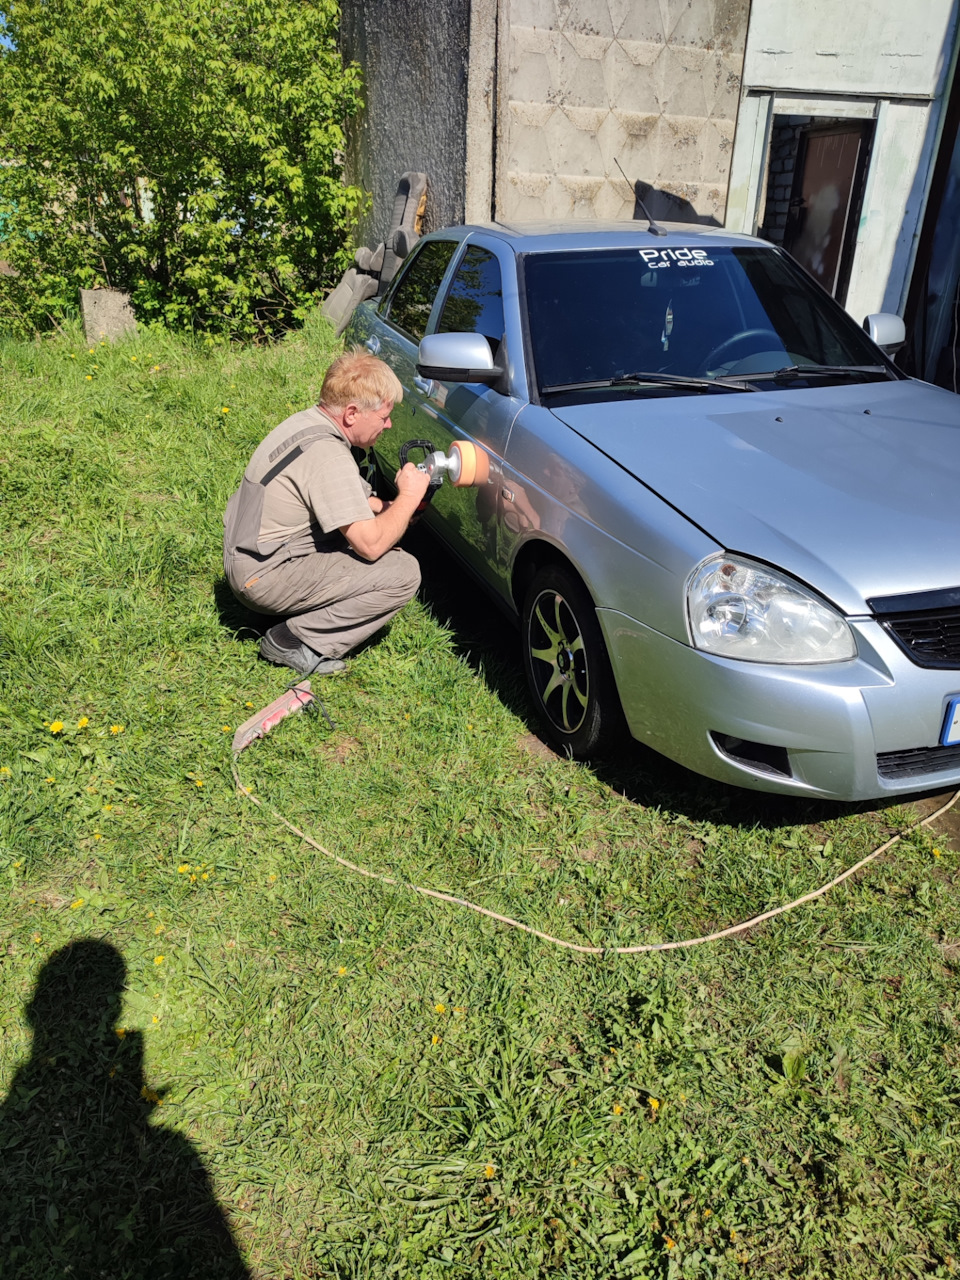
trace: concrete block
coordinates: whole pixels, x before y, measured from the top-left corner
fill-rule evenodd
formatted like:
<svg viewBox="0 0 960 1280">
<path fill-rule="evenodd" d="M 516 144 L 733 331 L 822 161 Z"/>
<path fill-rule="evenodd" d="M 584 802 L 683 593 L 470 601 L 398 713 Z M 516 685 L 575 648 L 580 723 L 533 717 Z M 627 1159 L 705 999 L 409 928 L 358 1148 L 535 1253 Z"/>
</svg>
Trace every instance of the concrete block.
<svg viewBox="0 0 960 1280">
<path fill-rule="evenodd" d="M 562 38 L 559 32 L 540 33 L 528 28 L 520 28 L 511 32 L 510 64 L 510 75 L 511 97 L 534 102 L 543 102 L 557 99 L 560 79 L 559 58 L 559 48 Z"/>
<path fill-rule="evenodd" d="M 507 18 L 511 28 L 520 26 L 557 29 L 569 6 L 569 2 L 558 4 L 556 0 L 509 0 Z"/>
<path fill-rule="evenodd" d="M 624 220 L 632 220 L 634 199 L 629 187 L 618 174 L 605 181 L 593 199 L 594 216 L 599 219 Z"/>
<path fill-rule="evenodd" d="M 553 142 L 557 128 L 549 126 L 555 115 L 563 116 L 560 110 L 548 103 L 527 103 L 509 102 L 508 107 L 508 128 L 507 167 L 514 170 L 536 172 L 542 170 L 547 162 L 552 167 Z M 566 118 L 561 118 L 562 128 L 567 126 Z"/>
<path fill-rule="evenodd" d="M 86 341 L 91 344 L 104 339 L 112 340 L 137 334 L 137 324 L 130 301 L 129 293 L 117 289 L 80 289 L 81 308 Z"/>
<path fill-rule="evenodd" d="M 664 116 L 660 133 L 659 165 L 660 185 L 697 183 L 701 177 L 700 160 L 700 135 L 704 122 L 702 117 L 688 116 Z"/>
</svg>

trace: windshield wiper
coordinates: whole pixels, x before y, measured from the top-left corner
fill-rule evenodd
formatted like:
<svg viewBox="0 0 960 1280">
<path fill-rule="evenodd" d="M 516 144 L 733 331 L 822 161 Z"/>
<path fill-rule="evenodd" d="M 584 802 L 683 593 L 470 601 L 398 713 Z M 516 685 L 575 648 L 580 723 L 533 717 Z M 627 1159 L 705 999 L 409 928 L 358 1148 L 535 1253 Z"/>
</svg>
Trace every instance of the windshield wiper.
<svg viewBox="0 0 960 1280">
<path fill-rule="evenodd" d="M 634 372 L 612 378 L 599 380 L 550 385 L 542 388 L 542 394 L 558 393 L 582 390 L 590 390 L 629 385 L 673 385 L 711 391 L 737 390 L 752 391 L 757 390 L 746 382 L 730 378 L 716 379 L 701 378 L 654 372 Z"/>
<path fill-rule="evenodd" d="M 864 375 L 883 375 L 888 378 L 896 378 L 886 365 L 830 365 L 810 363 L 786 366 L 774 371 L 746 375 L 755 380 L 786 381 L 800 379 L 809 376 L 857 377 Z"/>
</svg>

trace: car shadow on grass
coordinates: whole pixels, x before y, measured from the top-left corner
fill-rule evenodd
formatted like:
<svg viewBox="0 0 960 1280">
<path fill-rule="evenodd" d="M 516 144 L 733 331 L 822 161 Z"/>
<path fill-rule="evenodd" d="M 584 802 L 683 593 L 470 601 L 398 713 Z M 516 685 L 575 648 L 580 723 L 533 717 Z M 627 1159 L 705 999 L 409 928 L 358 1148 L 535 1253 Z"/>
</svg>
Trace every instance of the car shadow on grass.
<svg viewBox="0 0 960 1280">
<path fill-rule="evenodd" d="M 707 821 L 736 827 L 773 829 L 788 826 L 820 824 L 860 813 L 875 813 L 915 803 L 922 814 L 933 811 L 946 796 L 928 792 L 860 802 L 842 803 L 755 792 L 704 778 L 631 739 L 612 759 L 591 761 L 589 767 L 600 780 L 633 803 L 683 815 L 692 821 Z M 450 628 L 458 655 L 479 673 L 508 709 L 528 726 L 527 746 L 537 755 L 555 755 L 547 740 L 523 675 L 519 632 L 459 563 L 426 531 L 418 527 L 408 534 L 404 544 L 420 561 L 423 578 L 420 595 L 435 617 Z"/>
<path fill-rule="evenodd" d="M 66 1275 L 123 1277 L 127 1280 L 249 1280 L 249 1276 L 195 1147 L 173 1129 L 151 1124 L 148 1117 L 162 1105 L 162 1092 L 148 1087 L 143 1074 L 144 1050 L 142 1033 L 118 1026 L 127 970 L 119 951 L 101 940 L 81 937 L 51 955 L 42 967 L 26 1013 L 33 1032 L 32 1056 L 17 1072 L 0 1112 L 0 1238 L 3 1242 L 2 1274 L 44 1280 Z"/>
</svg>

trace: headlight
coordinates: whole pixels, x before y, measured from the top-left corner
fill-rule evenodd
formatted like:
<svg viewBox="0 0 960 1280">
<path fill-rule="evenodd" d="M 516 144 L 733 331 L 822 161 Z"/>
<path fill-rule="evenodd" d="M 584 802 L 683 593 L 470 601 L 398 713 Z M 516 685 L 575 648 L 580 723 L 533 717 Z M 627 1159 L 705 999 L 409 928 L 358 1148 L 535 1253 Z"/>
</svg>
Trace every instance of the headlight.
<svg viewBox="0 0 960 1280">
<path fill-rule="evenodd" d="M 727 657 L 766 663 L 795 664 L 825 663 L 849 660 L 857 655 L 854 635 L 842 615 L 798 583 L 771 569 L 738 556 L 719 555 L 706 560 L 691 576 L 687 585 L 687 607 L 693 647 Z"/>
</svg>

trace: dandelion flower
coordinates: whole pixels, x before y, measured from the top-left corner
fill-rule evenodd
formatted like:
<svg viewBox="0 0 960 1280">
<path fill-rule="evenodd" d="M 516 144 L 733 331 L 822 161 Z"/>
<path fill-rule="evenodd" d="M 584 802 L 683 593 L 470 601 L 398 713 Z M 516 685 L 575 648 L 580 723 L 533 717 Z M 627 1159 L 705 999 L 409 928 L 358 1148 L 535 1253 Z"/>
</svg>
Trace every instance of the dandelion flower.
<svg viewBox="0 0 960 1280">
<path fill-rule="evenodd" d="M 222 733 L 231 733 L 231 726 L 227 725 L 222 725 Z"/>
<path fill-rule="evenodd" d="M 712 1209 L 708 1208 L 704 1212 L 704 1219 L 709 1218 L 712 1214 Z"/>
<path fill-rule="evenodd" d="M 245 703 L 245 707 L 249 709 L 252 709 L 254 705 L 252 702 L 248 701 L 246 702 Z"/>
<path fill-rule="evenodd" d="M 10 767 L 6 766 L 2 766 L 0 769 L 0 775 L 7 776 L 11 776 L 11 771 Z"/>
<path fill-rule="evenodd" d="M 159 1016 L 157 1015 L 153 1015 L 152 1018 L 152 1022 L 155 1024 L 159 1023 Z"/>
<path fill-rule="evenodd" d="M 95 348 L 91 348 L 88 350 L 88 354 L 93 355 L 91 354 L 95 354 Z"/>
<path fill-rule="evenodd" d="M 42 942 L 42 935 L 39 933 L 35 933 L 33 936 L 33 941 L 38 944 Z"/>
<path fill-rule="evenodd" d="M 201 876 L 201 879 L 205 881 L 209 879 L 209 875 L 207 872 L 203 872 Z"/>
<path fill-rule="evenodd" d="M 93 380 L 92 377 L 93 376 L 89 374 L 85 376 L 87 381 Z"/>
<path fill-rule="evenodd" d="M 23 859 L 18 859 L 13 863 L 14 868 L 18 868 L 22 867 L 23 863 Z"/>
<path fill-rule="evenodd" d="M 178 874 L 184 874 L 189 872 L 190 868 L 188 864 L 181 864 L 177 869 Z"/>
<path fill-rule="evenodd" d="M 446 1006 L 442 1003 L 436 1003 L 435 1006 L 435 1012 L 438 1014 L 444 1014 L 446 1011 Z"/>
<path fill-rule="evenodd" d="M 63 731 L 64 723 L 60 720 L 55 720 L 50 725 L 50 732 L 55 735 L 59 734 Z"/>
<path fill-rule="evenodd" d="M 202 788 L 204 785 L 203 779 L 198 778 L 194 780 L 196 788 Z"/>
<path fill-rule="evenodd" d="M 137 356 L 131 356 L 130 358 L 131 362 L 137 362 Z"/>
<path fill-rule="evenodd" d="M 655 1117 L 661 1105 L 660 1100 L 659 1100 L 650 1096 L 649 1101 L 649 1105 L 652 1113 Z"/>
<path fill-rule="evenodd" d="M 85 716 L 78 719 L 77 726 L 77 730 L 85 728 L 89 725 L 89 718 Z"/>
<path fill-rule="evenodd" d="M 154 930 L 155 937 L 159 935 L 165 931 L 165 927 L 162 923 L 158 923 Z"/>
<path fill-rule="evenodd" d="M 490 1180 L 496 1175 L 496 1165 L 489 1163 L 485 1166 L 484 1173 L 485 1179 Z"/>
<path fill-rule="evenodd" d="M 432 1045 L 435 1046 L 439 1045 L 441 1042 L 441 1038 L 438 1034 L 433 1034 L 431 1040 Z"/>
<path fill-rule="evenodd" d="M 79 909 L 84 903 L 84 899 L 79 898 L 70 904 L 70 909 L 73 910 Z"/>
<path fill-rule="evenodd" d="M 340 966 L 337 971 L 338 976 L 344 976 L 347 972 L 347 968 L 344 966 Z"/>
<path fill-rule="evenodd" d="M 615 1103 L 612 1108 L 613 1114 L 618 1116 L 623 1114 L 624 1107 L 619 1103 Z"/>
<path fill-rule="evenodd" d="M 114 736 L 118 736 L 124 732 L 125 726 L 121 724 L 112 724 L 110 727 L 110 733 Z"/>
<path fill-rule="evenodd" d="M 222 413 L 224 414 L 228 414 L 230 410 L 229 411 L 229 407 L 224 406 L 223 408 L 222 406 Z"/>
<path fill-rule="evenodd" d="M 667 1250 L 671 1250 L 676 1247 L 676 1243 L 671 1237 L 667 1236 L 664 1239 L 664 1243 Z"/>
<path fill-rule="evenodd" d="M 120 1040 L 124 1039 L 127 1033 L 126 1028 L 119 1027 L 114 1030 L 116 1035 Z"/>
<path fill-rule="evenodd" d="M 159 965 L 163 963 L 165 958 L 162 954 L 154 957 L 154 964 Z"/>
<path fill-rule="evenodd" d="M 941 850 L 938 848 L 934 848 L 932 852 L 934 857 L 941 857 Z"/>
<path fill-rule="evenodd" d="M 102 833 L 98 832 L 95 832 L 93 838 L 96 840 L 100 840 L 104 837 L 102 837 Z"/>
<path fill-rule="evenodd" d="M 52 776 L 47 776 L 44 780 L 48 783 L 54 783 L 56 779 Z"/>
</svg>

